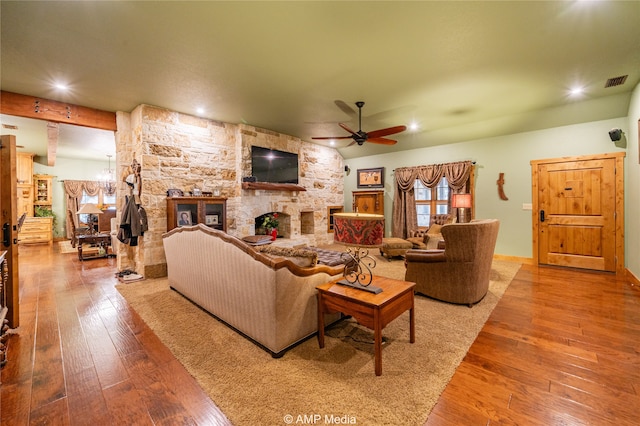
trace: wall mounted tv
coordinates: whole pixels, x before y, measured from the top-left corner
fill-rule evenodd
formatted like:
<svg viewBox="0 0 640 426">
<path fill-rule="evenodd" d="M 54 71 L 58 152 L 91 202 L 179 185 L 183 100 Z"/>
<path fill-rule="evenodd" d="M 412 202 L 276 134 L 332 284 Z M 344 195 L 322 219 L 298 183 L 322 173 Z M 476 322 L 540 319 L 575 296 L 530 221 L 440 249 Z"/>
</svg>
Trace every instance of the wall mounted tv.
<svg viewBox="0 0 640 426">
<path fill-rule="evenodd" d="M 281 183 L 285 183 L 298 184 L 298 154 L 286 152 L 255 146 L 251 146 L 252 174 L 258 182 Z"/>
</svg>

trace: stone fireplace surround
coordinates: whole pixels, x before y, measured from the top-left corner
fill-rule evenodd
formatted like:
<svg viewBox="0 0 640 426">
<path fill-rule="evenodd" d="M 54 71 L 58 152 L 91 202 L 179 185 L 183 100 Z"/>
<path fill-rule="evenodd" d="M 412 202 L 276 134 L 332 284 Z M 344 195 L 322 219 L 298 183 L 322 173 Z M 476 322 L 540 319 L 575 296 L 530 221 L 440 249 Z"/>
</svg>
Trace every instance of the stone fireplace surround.
<svg viewBox="0 0 640 426">
<path fill-rule="evenodd" d="M 120 245 L 117 260 L 119 270 L 132 269 L 148 278 L 166 276 L 166 261 L 161 237 L 166 231 L 166 189 L 175 188 L 190 192 L 194 187 L 206 192 L 216 190 L 227 200 L 227 232 L 239 238 L 256 234 L 255 218 L 265 213 L 278 212 L 282 236 L 276 243 L 280 245 L 295 245 L 304 244 L 316 246 L 332 242 L 333 234 L 327 232 L 327 206 L 344 205 L 344 160 L 335 149 L 306 142 L 294 137 L 243 124 L 222 123 L 148 105 L 140 105 L 130 113 L 118 112 L 116 137 L 117 173 L 121 175 L 134 158 L 141 164 L 142 189 L 141 202 L 147 213 L 149 228 L 136 247 Z M 242 178 L 251 174 L 251 145 L 299 153 L 299 185 L 306 190 L 242 189 Z M 124 195 L 128 194 L 126 185 L 121 181 L 117 189 L 118 213 L 124 209 Z"/>
</svg>

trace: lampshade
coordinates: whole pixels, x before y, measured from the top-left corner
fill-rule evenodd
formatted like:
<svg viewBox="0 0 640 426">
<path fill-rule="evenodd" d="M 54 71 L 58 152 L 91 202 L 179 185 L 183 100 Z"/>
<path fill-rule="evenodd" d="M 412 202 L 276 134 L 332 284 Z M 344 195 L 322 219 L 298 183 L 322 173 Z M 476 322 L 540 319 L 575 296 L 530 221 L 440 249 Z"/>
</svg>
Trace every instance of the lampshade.
<svg viewBox="0 0 640 426">
<path fill-rule="evenodd" d="M 384 233 L 384 216 L 375 214 L 351 213 L 336 213 L 334 216 L 334 242 L 345 245 L 360 247 L 381 247 Z"/>
<path fill-rule="evenodd" d="M 471 208 L 471 194 L 465 193 L 463 194 L 453 194 L 452 201 L 452 207 L 455 208 Z"/>
<path fill-rule="evenodd" d="M 382 292 L 381 288 L 370 285 L 373 280 L 372 268 L 374 268 L 376 263 L 374 258 L 369 255 L 368 248 L 382 246 L 384 231 L 384 216 L 373 214 L 347 213 L 336 213 L 333 215 L 334 221 L 334 242 L 348 246 L 345 253 L 353 260 L 349 265 L 345 265 L 343 275 L 344 279 L 336 282 L 340 284 L 367 291 L 376 294 Z"/>
<path fill-rule="evenodd" d="M 76 214 L 103 214 L 103 211 L 98 208 L 95 204 L 94 204 L 89 203 L 85 204 L 78 210 Z"/>
</svg>

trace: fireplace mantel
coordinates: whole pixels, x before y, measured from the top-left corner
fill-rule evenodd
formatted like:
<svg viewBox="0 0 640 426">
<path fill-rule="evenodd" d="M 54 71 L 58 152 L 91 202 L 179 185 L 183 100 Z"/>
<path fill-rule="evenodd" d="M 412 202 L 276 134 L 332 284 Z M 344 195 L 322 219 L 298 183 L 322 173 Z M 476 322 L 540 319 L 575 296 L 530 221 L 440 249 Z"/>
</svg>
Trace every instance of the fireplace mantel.
<svg viewBox="0 0 640 426">
<path fill-rule="evenodd" d="M 272 190 L 295 191 L 307 191 L 304 187 L 294 184 L 279 183 L 257 182 L 242 182 L 242 189 L 265 190 Z"/>
</svg>

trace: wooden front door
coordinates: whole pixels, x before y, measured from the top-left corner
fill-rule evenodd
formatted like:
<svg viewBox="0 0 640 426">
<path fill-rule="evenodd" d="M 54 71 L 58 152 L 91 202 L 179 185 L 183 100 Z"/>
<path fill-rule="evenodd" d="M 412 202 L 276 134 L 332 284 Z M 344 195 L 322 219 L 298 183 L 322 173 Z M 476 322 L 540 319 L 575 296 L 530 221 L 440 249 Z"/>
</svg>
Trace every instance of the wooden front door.
<svg viewBox="0 0 640 426">
<path fill-rule="evenodd" d="M 534 259 L 536 263 L 615 272 L 624 272 L 623 211 L 624 199 L 623 178 L 624 174 L 623 165 L 624 153 L 532 161 L 534 244 Z"/>
</svg>

